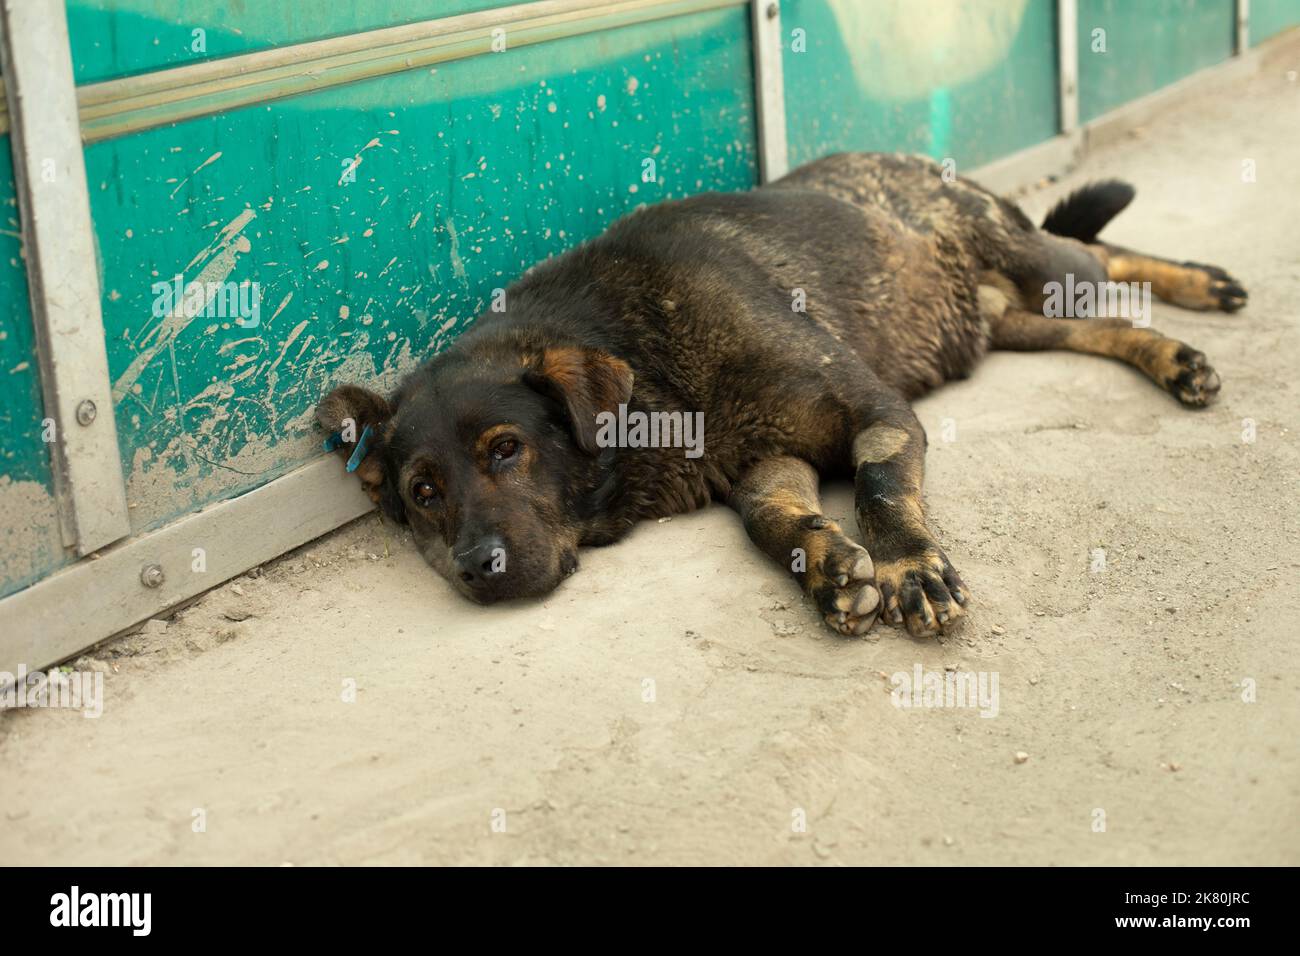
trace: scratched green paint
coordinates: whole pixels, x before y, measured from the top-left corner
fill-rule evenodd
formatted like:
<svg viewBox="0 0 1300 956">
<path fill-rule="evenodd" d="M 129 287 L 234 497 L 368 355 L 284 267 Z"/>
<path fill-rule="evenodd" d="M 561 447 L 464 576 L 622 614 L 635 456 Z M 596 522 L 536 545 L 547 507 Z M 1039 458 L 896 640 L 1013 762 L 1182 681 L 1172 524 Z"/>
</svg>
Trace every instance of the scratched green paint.
<svg viewBox="0 0 1300 956">
<path fill-rule="evenodd" d="M 0 268 L 5 278 L 0 284 L 0 432 L 5 440 L 0 445 L 1 472 L 13 480 L 35 480 L 49 486 L 48 448 L 41 441 L 41 421 L 44 417 L 38 367 L 35 355 L 29 297 L 24 261 L 21 257 L 21 231 L 14 186 L 10 138 L 5 135 L 0 138 L 0 202 L 3 206 L 3 226 L 0 230 Z"/>
<path fill-rule="evenodd" d="M 68 0 L 68 21 L 77 83 L 89 83 L 279 46 L 487 9 L 507 5 L 499 0 L 341 0 Z"/>
<path fill-rule="evenodd" d="M 49 447 L 42 439 L 43 404 L 35 352 L 25 265 L 21 256 L 20 226 L 14 187 L 10 137 L 0 135 L 0 203 L 3 207 L 3 225 L 0 229 L 0 597 L 34 582 L 69 561 L 61 545 L 54 507 Z"/>
<path fill-rule="evenodd" d="M 85 150 L 93 218 L 102 257 L 103 309 L 111 377 L 121 397 L 115 409 L 134 528 L 141 530 L 263 483 L 320 452 L 310 411 L 333 382 L 358 379 L 389 388 L 401 372 L 446 346 L 487 301 L 534 262 L 572 246 L 637 205 L 707 190 L 749 188 L 756 176 L 747 10 L 736 8 L 540 45 L 359 83 L 95 144 Z M 182 272 L 187 283 L 221 260 L 223 236 L 231 268 L 214 272 L 231 282 L 256 281 L 262 292 L 260 328 L 243 329 L 231 318 L 197 316 L 174 336 L 153 312 L 154 284 Z M 654 182 L 642 182 L 647 159 L 655 162 Z M 353 183 L 342 175 L 359 158 Z"/>
<path fill-rule="evenodd" d="M 1300 25 L 1300 0 L 1252 0 L 1249 10 L 1249 18 L 1250 44 L 1255 46 L 1288 29 Z"/>
<path fill-rule="evenodd" d="M 839 150 L 894 150 L 926 153 L 937 158 L 953 157 L 961 171 L 1053 137 L 1057 131 L 1055 14 L 1053 0 L 1032 0 L 995 7 L 980 0 L 925 0 L 903 9 L 888 0 L 787 0 L 782 5 L 783 56 L 790 158 L 793 165 Z M 901 43 L 894 26 L 909 25 L 915 44 Z"/>
<path fill-rule="evenodd" d="M 1197 71 L 1223 61 L 1232 55 L 1235 44 L 1235 0 L 1078 0 L 1079 115 L 1083 123 Z"/>
</svg>

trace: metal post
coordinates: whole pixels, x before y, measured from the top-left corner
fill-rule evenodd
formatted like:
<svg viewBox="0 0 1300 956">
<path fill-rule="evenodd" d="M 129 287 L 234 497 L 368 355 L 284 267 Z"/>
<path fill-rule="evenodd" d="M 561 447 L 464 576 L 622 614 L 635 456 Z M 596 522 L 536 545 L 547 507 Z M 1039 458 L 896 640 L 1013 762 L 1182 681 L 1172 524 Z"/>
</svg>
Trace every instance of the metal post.
<svg viewBox="0 0 1300 956">
<path fill-rule="evenodd" d="M 1077 128 L 1079 116 L 1078 77 L 1078 21 L 1077 0 L 1057 0 L 1058 56 L 1058 95 L 1060 132 L 1069 134 Z"/>
<path fill-rule="evenodd" d="M 761 182 L 768 182 L 784 175 L 788 169 L 788 153 L 783 74 L 781 21 L 779 3 L 774 0 L 754 0 L 751 6 L 752 15 L 758 138 Z"/>
<path fill-rule="evenodd" d="M 100 292 L 64 3 L 34 3 L 29 0 L 0 0 L 0 49 L 12 140 L 15 180 L 46 414 L 53 421 L 52 464 L 66 543 L 84 555 L 129 534 L 130 527 L 116 431 L 102 319 Z"/>
</svg>

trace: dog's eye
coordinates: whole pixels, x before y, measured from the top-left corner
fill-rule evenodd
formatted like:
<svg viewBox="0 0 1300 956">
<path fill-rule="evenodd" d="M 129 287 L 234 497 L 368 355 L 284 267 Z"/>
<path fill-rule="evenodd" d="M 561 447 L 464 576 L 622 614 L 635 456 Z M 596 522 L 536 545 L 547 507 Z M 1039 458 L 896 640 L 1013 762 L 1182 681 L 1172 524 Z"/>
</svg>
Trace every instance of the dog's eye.
<svg viewBox="0 0 1300 956">
<path fill-rule="evenodd" d="M 437 499 L 438 495 L 437 490 L 434 485 L 427 481 L 420 480 L 413 483 L 411 490 L 411 495 L 415 502 L 422 507 L 429 507 Z"/>
<path fill-rule="evenodd" d="M 518 452 L 519 444 L 517 440 L 512 438 L 508 438 L 497 442 L 492 448 L 491 452 L 491 456 L 494 461 L 501 462 L 506 461 L 514 457 Z"/>
</svg>

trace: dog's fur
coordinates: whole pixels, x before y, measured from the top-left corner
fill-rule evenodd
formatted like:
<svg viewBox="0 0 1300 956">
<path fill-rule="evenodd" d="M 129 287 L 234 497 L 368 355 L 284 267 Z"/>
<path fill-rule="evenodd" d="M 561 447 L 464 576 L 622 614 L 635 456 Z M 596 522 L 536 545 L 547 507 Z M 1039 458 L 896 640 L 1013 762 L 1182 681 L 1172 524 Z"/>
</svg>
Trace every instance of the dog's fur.
<svg viewBox="0 0 1300 956">
<path fill-rule="evenodd" d="M 967 376 L 987 349 L 1070 349 L 1118 358 L 1138 368 L 1187 406 L 1212 401 L 1220 381 L 1200 351 L 1124 320 L 1044 318 L 1044 285 L 1072 274 L 1075 282 L 1149 281 L 1156 295 L 1189 308 L 1235 310 L 1245 303 L 1245 291 L 1220 269 L 1145 256 L 1097 241 L 1097 232 L 1132 199 L 1133 189 L 1116 181 L 1087 187 L 1062 202 L 1038 230 L 1014 205 L 961 178 L 950 182 L 928 158 L 846 153 L 819 160 L 749 194 L 706 194 L 645 208 L 617 222 L 600 237 L 534 268 L 506 291 L 505 312 L 485 312 L 450 348 L 410 375 L 389 399 L 350 384 L 335 389 L 317 410 L 323 428 L 353 438 L 369 424 L 376 437 L 357 474 L 388 517 L 409 523 L 425 559 L 464 594 L 479 601 L 544 594 L 577 568 L 577 547 L 615 542 L 637 522 L 726 501 L 738 511 L 757 546 L 792 570 L 829 625 L 845 634 L 863 634 L 879 613 L 917 635 L 933 633 L 961 618 L 969 593 L 927 526 L 921 494 L 925 434 L 907 402 L 947 381 Z M 596 417 L 625 403 L 630 411 L 703 413 L 703 457 L 689 458 L 681 448 L 601 448 Z M 818 475 L 853 475 L 863 548 L 819 512 Z"/>
</svg>

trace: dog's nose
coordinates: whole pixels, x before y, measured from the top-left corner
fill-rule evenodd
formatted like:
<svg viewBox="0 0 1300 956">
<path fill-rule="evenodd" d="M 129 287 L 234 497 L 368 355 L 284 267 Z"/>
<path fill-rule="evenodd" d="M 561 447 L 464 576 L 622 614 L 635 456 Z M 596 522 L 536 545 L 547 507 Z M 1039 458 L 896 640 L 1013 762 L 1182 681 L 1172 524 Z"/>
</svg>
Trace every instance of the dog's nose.
<svg viewBox="0 0 1300 956">
<path fill-rule="evenodd" d="M 492 583 L 501 578 L 507 570 L 507 556 L 503 541 L 498 535 L 491 535 L 480 539 L 468 547 L 456 553 L 454 562 L 456 571 L 464 583 L 471 586 Z"/>
</svg>

